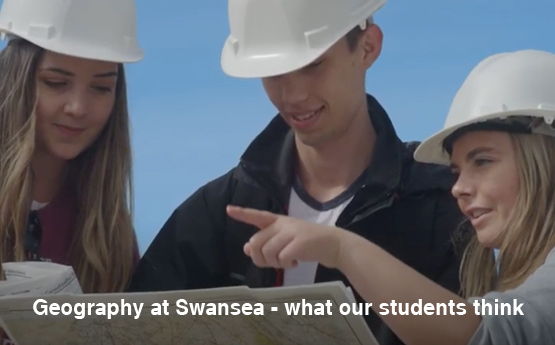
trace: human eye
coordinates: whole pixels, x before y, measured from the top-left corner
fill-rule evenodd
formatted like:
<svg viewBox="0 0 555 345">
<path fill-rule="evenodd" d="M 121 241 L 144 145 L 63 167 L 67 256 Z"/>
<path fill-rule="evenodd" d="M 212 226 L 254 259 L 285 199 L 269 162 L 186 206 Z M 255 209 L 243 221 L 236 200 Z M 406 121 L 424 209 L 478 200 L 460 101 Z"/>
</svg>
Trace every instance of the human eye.
<svg viewBox="0 0 555 345">
<path fill-rule="evenodd" d="M 93 90 L 94 89 L 100 93 L 103 94 L 107 93 L 111 93 L 113 92 L 113 88 L 112 87 L 104 86 L 93 86 Z"/>
<path fill-rule="evenodd" d="M 474 161 L 475 166 L 480 167 L 488 164 L 492 162 L 493 162 L 493 160 L 488 158 L 482 157 L 478 158 L 477 157 Z"/>
<path fill-rule="evenodd" d="M 55 80 L 45 79 L 44 81 L 43 79 L 43 84 L 50 88 L 57 89 L 61 88 L 67 85 L 68 84 L 64 81 Z"/>
</svg>

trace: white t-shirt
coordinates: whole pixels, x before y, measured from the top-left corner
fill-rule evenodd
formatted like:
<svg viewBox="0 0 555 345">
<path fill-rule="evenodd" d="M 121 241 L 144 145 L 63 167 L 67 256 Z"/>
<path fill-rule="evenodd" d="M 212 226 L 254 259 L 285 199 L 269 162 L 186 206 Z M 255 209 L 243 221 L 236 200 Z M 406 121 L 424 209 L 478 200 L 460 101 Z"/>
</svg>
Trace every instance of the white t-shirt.
<svg viewBox="0 0 555 345">
<path fill-rule="evenodd" d="M 32 211 L 41 209 L 41 208 L 45 207 L 48 203 L 48 202 L 43 203 L 39 203 L 39 202 L 33 200 L 31 205 L 31 209 Z"/>
<path fill-rule="evenodd" d="M 317 201 L 308 194 L 297 179 L 292 188 L 289 203 L 289 216 L 310 222 L 335 226 L 338 218 L 345 208 L 350 202 L 359 188 L 360 184 L 358 180 L 349 188 L 344 192 L 332 200 L 322 203 Z M 305 285 L 314 283 L 318 264 L 317 262 L 299 262 L 298 266 L 291 269 L 286 269 L 284 273 L 284 286 L 301 285 Z"/>
</svg>

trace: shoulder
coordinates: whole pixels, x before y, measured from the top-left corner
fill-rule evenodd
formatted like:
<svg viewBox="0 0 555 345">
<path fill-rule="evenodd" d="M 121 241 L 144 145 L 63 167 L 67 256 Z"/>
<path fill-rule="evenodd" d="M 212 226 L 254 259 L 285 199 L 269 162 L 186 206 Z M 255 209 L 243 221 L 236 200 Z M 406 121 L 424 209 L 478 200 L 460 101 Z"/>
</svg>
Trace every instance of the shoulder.
<svg viewBox="0 0 555 345">
<path fill-rule="evenodd" d="M 545 261 L 524 283 L 514 289 L 502 292 L 493 290 L 482 297 L 473 297 L 468 300 L 477 311 L 483 311 L 481 315 L 482 321 L 480 325 L 469 344 L 484 344 L 509 343 L 546 344 L 555 342 L 555 317 L 553 313 L 555 306 L 555 256 L 555 249 L 552 249 Z M 500 315 L 495 313 L 497 307 L 502 308 L 506 312 Z M 490 305 L 491 309 L 485 307 Z"/>
<path fill-rule="evenodd" d="M 483 302 L 491 302 L 498 299 L 501 302 L 512 302 L 515 300 L 527 301 L 527 308 L 532 306 L 539 307 L 549 304 L 549 314 L 555 307 L 555 298 L 551 297 L 555 295 L 555 247 L 547 256 L 543 264 L 536 269 L 521 285 L 513 289 L 501 292 L 499 291 L 493 291 L 488 293 L 482 297 L 473 297 L 468 300 L 472 302 L 478 301 Z"/>
<path fill-rule="evenodd" d="M 234 167 L 223 174 L 212 179 L 199 187 L 176 208 L 175 212 L 180 213 L 184 212 L 192 206 L 201 204 L 205 206 L 210 206 L 215 203 L 223 202 L 228 199 L 230 194 L 235 185 L 236 173 L 237 167 Z"/>
<path fill-rule="evenodd" d="M 543 264 L 532 274 L 528 278 L 517 290 L 523 292 L 528 292 L 533 295 L 537 290 L 547 291 L 543 289 L 548 289 L 555 294 L 555 248 L 552 248 L 545 260 Z M 555 297 L 553 300 L 554 307 L 555 305 Z"/>
<path fill-rule="evenodd" d="M 260 193 L 261 187 L 248 175 L 240 164 L 221 175 L 209 181 L 198 188 L 176 208 L 175 213 L 180 213 L 187 212 L 192 208 L 197 210 L 201 207 L 208 210 L 220 213 L 225 211 L 225 206 L 237 198 L 252 198 Z"/>
</svg>

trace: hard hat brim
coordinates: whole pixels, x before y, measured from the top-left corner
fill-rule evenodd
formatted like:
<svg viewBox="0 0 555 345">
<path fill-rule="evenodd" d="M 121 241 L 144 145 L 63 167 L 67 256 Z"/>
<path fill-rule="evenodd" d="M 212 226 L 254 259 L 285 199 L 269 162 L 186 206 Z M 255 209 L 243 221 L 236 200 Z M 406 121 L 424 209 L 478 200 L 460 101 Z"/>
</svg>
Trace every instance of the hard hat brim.
<svg viewBox="0 0 555 345">
<path fill-rule="evenodd" d="M 450 155 L 443 149 L 443 144 L 446 138 L 447 138 L 457 130 L 469 125 L 489 120 L 513 116 L 527 116 L 536 117 L 555 116 L 555 111 L 551 110 L 541 109 L 524 109 L 507 112 L 507 111 L 489 114 L 483 117 L 471 119 L 453 126 L 448 127 L 441 130 L 424 140 L 416 149 L 413 156 L 416 161 L 423 163 L 427 163 L 443 165 L 450 165 Z"/>
<path fill-rule="evenodd" d="M 287 53 L 278 53 L 254 56 L 243 57 L 235 53 L 229 37 L 223 48 L 221 58 L 221 65 L 223 72 L 232 77 L 243 78 L 263 78 L 286 74 L 304 68 L 315 61 L 336 43 L 336 41 L 320 48 L 301 51 L 300 49 L 286 49 Z"/>
<path fill-rule="evenodd" d="M 25 37 L 17 32 L 0 29 L 0 33 L 5 34 L 7 40 L 20 38 L 28 41 L 46 50 L 56 53 L 69 56 L 86 59 L 104 61 L 118 63 L 133 63 L 142 60 L 144 56 L 144 50 L 138 46 L 133 52 L 118 53 L 109 49 L 104 50 L 95 48 L 91 48 L 85 44 L 77 41 L 72 42 L 69 45 L 67 42 L 61 43 L 57 41 L 42 40 L 34 38 Z"/>
</svg>

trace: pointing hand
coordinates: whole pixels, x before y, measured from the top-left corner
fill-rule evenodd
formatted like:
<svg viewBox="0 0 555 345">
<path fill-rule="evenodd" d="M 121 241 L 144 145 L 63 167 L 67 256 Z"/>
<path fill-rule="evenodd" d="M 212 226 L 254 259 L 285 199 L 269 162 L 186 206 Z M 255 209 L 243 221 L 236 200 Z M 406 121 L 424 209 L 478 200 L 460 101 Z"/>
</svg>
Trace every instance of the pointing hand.
<svg viewBox="0 0 555 345">
<path fill-rule="evenodd" d="M 256 226 L 260 231 L 256 233 L 244 247 L 245 254 L 251 257 L 254 263 L 260 267 L 289 268 L 296 266 L 299 261 L 316 261 L 329 268 L 336 268 L 344 251 L 342 247 L 344 237 L 349 235 L 347 231 L 337 228 L 308 222 L 298 219 L 269 212 L 234 206 L 228 206 L 227 211 L 229 216 L 239 221 Z"/>
</svg>

